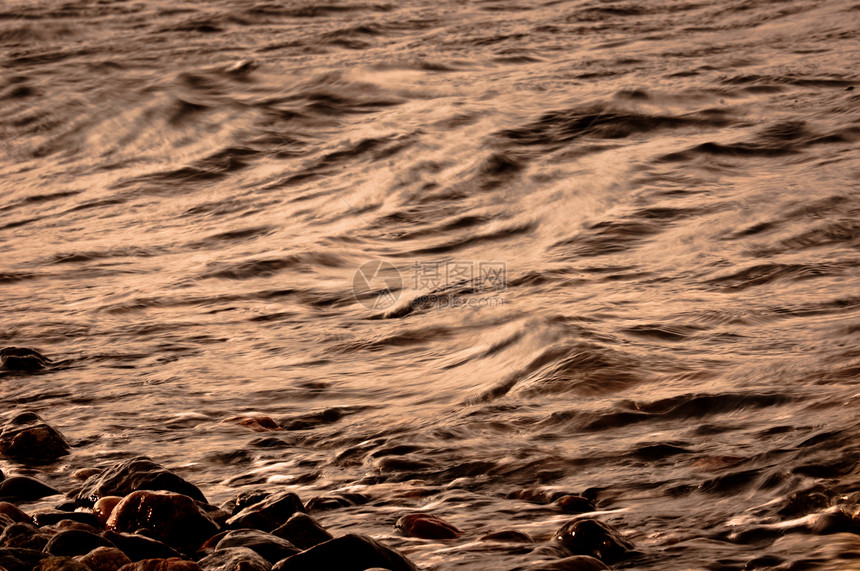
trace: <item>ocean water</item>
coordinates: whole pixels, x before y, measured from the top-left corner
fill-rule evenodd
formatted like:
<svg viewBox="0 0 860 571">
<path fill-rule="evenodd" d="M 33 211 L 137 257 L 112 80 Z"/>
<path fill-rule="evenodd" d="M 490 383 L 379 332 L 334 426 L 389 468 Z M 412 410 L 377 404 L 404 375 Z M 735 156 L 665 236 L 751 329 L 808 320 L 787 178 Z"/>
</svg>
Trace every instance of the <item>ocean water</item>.
<svg viewBox="0 0 860 571">
<path fill-rule="evenodd" d="M 142 453 L 178 471 L 218 503 L 249 489 L 293 488 L 303 499 L 344 491 L 364 493 L 368 503 L 313 514 L 334 533 L 359 532 L 381 538 L 429 569 L 515 569 L 548 558 L 544 542 L 571 516 L 538 496 L 582 492 L 598 502 L 598 518 L 620 530 L 641 552 L 615 569 L 859 569 L 860 537 L 813 523 L 837 510 L 854 515 L 860 483 L 860 91 L 860 5 L 854 0 L 758 0 L 402 2 L 7 0 L 0 11 L 0 345 L 38 348 L 59 364 L 39 374 L 0 373 L 2 409 L 36 411 L 74 442 L 73 454 L 36 472 L 63 490 L 73 489 L 69 472 Z M 432 512 L 464 530 L 463 538 L 441 542 L 402 538 L 394 520 L 411 511 Z M 518 529 L 540 540 L 534 545 L 479 541 L 481 534 Z M 283 429 L 259 433 L 241 419 L 266 415 Z M 7 474 L 25 468 L 3 460 Z"/>
</svg>

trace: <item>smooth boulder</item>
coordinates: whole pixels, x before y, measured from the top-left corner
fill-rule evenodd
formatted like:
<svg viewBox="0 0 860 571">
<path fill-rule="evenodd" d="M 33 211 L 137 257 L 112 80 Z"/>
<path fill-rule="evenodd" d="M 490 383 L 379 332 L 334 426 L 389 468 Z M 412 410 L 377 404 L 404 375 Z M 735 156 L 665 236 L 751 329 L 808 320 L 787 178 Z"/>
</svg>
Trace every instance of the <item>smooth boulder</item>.
<svg viewBox="0 0 860 571">
<path fill-rule="evenodd" d="M 395 526 L 405 537 L 413 537 L 427 539 L 451 539 L 459 537 L 463 533 L 460 529 L 436 516 L 424 513 L 417 513 L 403 516 L 397 520 Z"/>
<path fill-rule="evenodd" d="M 229 547 L 231 548 L 219 549 L 210 555 L 201 559 L 197 563 L 200 568 L 204 571 L 270 571 L 272 567 L 271 563 L 249 548 L 243 547 Z"/>
<path fill-rule="evenodd" d="M 8 347 L 0 349 L 0 370 L 13 371 L 24 371 L 29 372 L 38 371 L 46 368 L 50 364 L 51 360 L 35 350 L 27 348 L 15 347 Z"/>
<path fill-rule="evenodd" d="M 271 534 L 286 540 L 301 549 L 307 549 L 334 538 L 334 537 L 310 516 L 301 512 L 292 515 L 284 524 L 273 531 Z"/>
<path fill-rule="evenodd" d="M 217 526 L 201 512 L 194 500 L 187 496 L 178 493 L 143 490 L 139 490 L 128 495 L 116 505 L 107 521 L 106 528 L 118 532 L 133 532 L 142 528 L 152 531 L 150 536 L 178 550 L 192 550 L 197 548 L 207 539 L 218 532 Z"/>
<path fill-rule="evenodd" d="M 417 567 L 400 553 L 367 536 L 349 534 L 317 545 L 309 549 L 278 562 L 271 571 L 305 571 L 312 570 L 363 571 L 375 567 L 379 567 L 393 571 L 417 571 Z"/>
<path fill-rule="evenodd" d="M 298 548 L 290 542 L 284 539 L 268 533 L 253 529 L 241 529 L 228 531 L 216 545 L 216 551 L 232 548 L 246 548 L 253 551 L 272 564 L 299 552 Z"/>
<path fill-rule="evenodd" d="M 627 557 L 634 548 L 619 532 L 609 525 L 596 519 L 576 519 L 568 522 L 557 531 L 554 536 L 554 541 L 573 555 L 585 555 L 593 557 L 607 564 L 612 564 Z"/>
<path fill-rule="evenodd" d="M 64 436 L 58 431 L 46 423 L 38 414 L 31 412 L 22 412 L 15 415 L 4 424 L 0 433 L 0 454 L 8 458 L 22 461 L 37 462 L 51 462 L 69 453 L 70 447 Z"/>
<path fill-rule="evenodd" d="M 28 501 L 35 500 L 54 495 L 60 494 L 60 491 L 34 478 L 26 476 L 13 476 L 0 483 L 0 499 L 18 501 Z"/>
<path fill-rule="evenodd" d="M 195 562 L 175 557 L 173 558 L 159 558 L 147 559 L 135 562 L 125 565 L 118 570 L 121 571 L 202 571 Z"/>
<path fill-rule="evenodd" d="M 115 547 L 99 547 L 82 556 L 75 557 L 75 559 L 83 563 L 93 571 L 115 571 L 132 561 L 122 551 Z"/>
<path fill-rule="evenodd" d="M 146 457 L 136 457 L 131 459 L 116 463 L 100 474 L 93 476 L 87 480 L 75 499 L 78 505 L 91 507 L 101 498 L 107 496 L 117 496 L 124 497 L 133 492 L 140 490 L 167 491 L 181 494 L 202 502 L 208 503 L 202 492 L 194 485 Z"/>
<path fill-rule="evenodd" d="M 232 529 L 245 528 L 252 528 L 270 532 L 287 522 L 294 513 L 305 511 L 301 499 L 294 493 L 285 491 L 270 495 L 261 501 L 248 506 L 227 520 L 227 525 Z"/>
<path fill-rule="evenodd" d="M 114 547 L 112 543 L 101 536 L 91 532 L 87 531 L 71 529 L 58 533 L 52 537 L 44 548 L 44 551 L 52 555 L 59 556 L 71 556 L 84 555 L 100 547 Z"/>
</svg>

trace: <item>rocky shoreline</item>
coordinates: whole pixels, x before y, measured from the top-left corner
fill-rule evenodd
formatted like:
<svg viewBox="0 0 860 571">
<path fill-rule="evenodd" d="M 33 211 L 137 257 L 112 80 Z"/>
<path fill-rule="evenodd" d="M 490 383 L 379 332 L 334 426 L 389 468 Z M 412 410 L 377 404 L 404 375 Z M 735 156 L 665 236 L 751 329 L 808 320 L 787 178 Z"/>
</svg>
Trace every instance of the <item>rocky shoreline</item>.
<svg viewBox="0 0 860 571">
<path fill-rule="evenodd" d="M 313 498 L 304 503 L 293 491 L 251 490 L 219 506 L 211 505 L 198 487 L 146 457 L 136 456 L 105 467 L 86 468 L 69 475 L 78 486 L 63 492 L 30 475 L 0 475 L 0 570 L 84 571 L 229 571 L 366 570 L 413 571 L 419 568 L 402 553 L 369 536 L 352 533 L 335 537 L 308 513 L 334 507 L 330 504 L 355 505 L 368 501 L 360 493 Z M 609 525 L 584 516 L 567 522 L 545 546 L 547 559 L 530 568 L 534 570 L 600 570 L 635 553 L 633 545 Z M 66 438 L 36 413 L 21 411 L 12 414 L 0 431 L 0 456 L 26 468 L 52 462 L 72 452 Z M 395 530 L 405 537 L 452 541 L 464 535 L 461 529 L 430 513 L 410 513 L 398 519 Z M 569 494 L 541 499 L 554 502 L 564 512 L 573 514 L 594 511 L 594 503 L 583 497 Z M 528 534 L 510 529 L 483 536 L 482 541 L 529 544 L 538 547 Z M 54 508 L 39 507 L 29 512 L 27 506 L 37 502 L 41 506 L 57 496 Z"/>
</svg>

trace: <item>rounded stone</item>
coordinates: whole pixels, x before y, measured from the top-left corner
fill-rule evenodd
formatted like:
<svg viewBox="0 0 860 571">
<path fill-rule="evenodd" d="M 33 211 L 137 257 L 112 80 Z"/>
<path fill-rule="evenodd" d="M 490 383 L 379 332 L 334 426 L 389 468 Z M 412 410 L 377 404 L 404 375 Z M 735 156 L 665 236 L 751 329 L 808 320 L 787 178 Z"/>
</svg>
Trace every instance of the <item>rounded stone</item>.
<svg viewBox="0 0 860 571">
<path fill-rule="evenodd" d="M 403 516 L 396 522 L 395 526 L 405 537 L 413 537 L 427 539 L 451 539 L 459 537 L 463 533 L 460 529 L 436 516 L 424 513 L 416 513 Z"/>
</svg>

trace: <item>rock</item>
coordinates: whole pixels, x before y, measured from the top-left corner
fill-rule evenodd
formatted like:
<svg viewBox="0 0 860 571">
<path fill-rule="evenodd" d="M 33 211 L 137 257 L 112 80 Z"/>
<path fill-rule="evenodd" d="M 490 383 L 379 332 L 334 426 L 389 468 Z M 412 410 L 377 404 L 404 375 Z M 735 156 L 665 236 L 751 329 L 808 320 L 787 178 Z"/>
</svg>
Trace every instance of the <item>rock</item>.
<svg viewBox="0 0 860 571">
<path fill-rule="evenodd" d="M 572 514 L 576 514 L 589 512 L 597 510 L 595 506 L 591 501 L 586 498 L 581 496 L 568 494 L 561 497 L 554 501 L 554 503 L 563 513 Z"/>
<path fill-rule="evenodd" d="M 243 547 L 231 547 L 224 549 L 219 549 L 210 555 L 198 561 L 198 566 L 204 571 L 271 571 L 271 563 L 249 548 Z"/>
<path fill-rule="evenodd" d="M 489 533 L 479 538 L 482 541 L 491 541 L 517 543 L 534 543 L 534 539 L 529 535 L 525 533 L 513 530 L 505 530 L 503 531 Z"/>
<path fill-rule="evenodd" d="M 235 424 L 249 428 L 256 432 L 274 431 L 281 430 L 281 426 L 276 421 L 270 417 L 265 415 L 241 415 L 225 419 L 223 422 Z"/>
<path fill-rule="evenodd" d="M 811 491 L 796 492 L 784 500 L 777 513 L 784 516 L 795 516 L 804 515 L 827 507 L 829 502 L 828 497 L 821 492 Z"/>
<path fill-rule="evenodd" d="M 310 499 L 305 505 L 306 512 L 328 510 L 365 504 L 370 500 L 362 494 L 356 493 L 345 493 L 343 494 L 338 494 L 319 496 Z"/>
<path fill-rule="evenodd" d="M 106 526 L 108 520 L 116 505 L 121 502 L 123 498 L 118 496 L 104 496 L 95 503 L 93 507 L 93 514 L 100 523 L 102 527 Z"/>
<path fill-rule="evenodd" d="M 814 517 L 809 523 L 808 528 L 812 533 L 820 535 L 826 535 L 843 532 L 856 534 L 860 533 L 860 518 L 847 513 L 839 509 L 822 513 Z"/>
<path fill-rule="evenodd" d="M 310 516 L 301 512 L 292 515 L 285 524 L 274 530 L 271 534 L 284 539 L 301 549 L 306 549 L 334 538 L 331 534 L 323 528 Z"/>
<path fill-rule="evenodd" d="M 451 524 L 433 515 L 422 513 L 416 513 L 403 516 L 397 520 L 395 526 L 405 537 L 414 537 L 426 539 L 452 539 L 460 536 L 463 532 L 459 529 Z"/>
<path fill-rule="evenodd" d="M 167 545 L 157 540 L 136 534 L 114 532 L 109 530 L 104 533 L 103 537 L 115 545 L 127 556 L 134 562 L 154 557 L 167 559 L 180 557 L 179 553 Z"/>
<path fill-rule="evenodd" d="M 103 527 L 99 520 L 94 514 L 85 512 L 70 512 L 57 510 L 35 512 L 33 518 L 37 526 L 55 525 L 63 521 L 71 521 L 83 524 L 95 528 L 99 528 Z"/>
<path fill-rule="evenodd" d="M 37 550 L 41 551 L 47 544 L 49 539 L 48 536 L 41 532 L 34 525 L 26 523 L 15 523 L 5 528 L 0 537 L 0 546 L 10 548 L 20 548 Z"/>
<path fill-rule="evenodd" d="M 84 555 L 99 547 L 115 547 L 112 543 L 99 535 L 91 532 L 79 530 L 67 530 L 59 533 L 52 537 L 44 548 L 44 551 L 55 556 L 69 556 Z"/>
<path fill-rule="evenodd" d="M 132 562 L 122 551 L 115 547 L 99 547 L 86 554 L 74 558 L 84 564 L 93 571 L 116 571 L 123 566 Z"/>
<path fill-rule="evenodd" d="M 40 561 L 50 556 L 37 550 L 16 548 L 0 548 L 0 567 L 4 568 L 9 571 L 31 571 L 38 566 Z"/>
<path fill-rule="evenodd" d="M 607 524 L 595 519 L 573 519 L 563 526 L 554 534 L 554 541 L 574 555 L 587 555 L 598 559 L 607 564 L 611 564 L 624 558 L 634 549 L 633 545 L 628 541 L 616 530 Z"/>
<path fill-rule="evenodd" d="M 60 491 L 34 478 L 23 476 L 13 476 L 0 483 L 0 499 L 20 501 L 27 501 L 40 499 L 48 496 L 60 494 Z"/>
<path fill-rule="evenodd" d="M 540 563 L 531 569 L 535 571 L 605 571 L 610 569 L 608 566 L 598 559 L 588 556 L 580 555 L 573 556 L 545 563 Z"/>
<path fill-rule="evenodd" d="M 158 464 L 145 457 L 136 457 L 113 465 L 97 476 L 93 476 L 86 482 L 76 498 L 78 505 L 91 506 L 101 498 L 107 496 L 117 496 L 124 497 L 135 491 L 142 490 L 160 490 L 173 492 L 184 495 L 196 500 L 206 503 L 206 498 L 197 487 Z"/>
<path fill-rule="evenodd" d="M 94 476 L 100 475 L 103 471 L 102 469 L 94 468 L 83 468 L 77 470 L 70 476 L 72 480 L 83 482 Z"/>
<path fill-rule="evenodd" d="M 129 494 L 115 506 L 106 524 L 107 529 L 118 532 L 131 532 L 143 528 L 153 531 L 152 537 L 174 548 L 181 550 L 192 550 L 197 548 L 207 539 L 219 531 L 213 522 L 201 513 L 196 503 L 189 497 L 178 493 L 141 490 Z"/>
<path fill-rule="evenodd" d="M 35 568 L 38 571 L 91 571 L 86 565 L 70 557 L 61 557 L 51 556 L 41 561 L 39 566 Z"/>
<path fill-rule="evenodd" d="M 161 558 L 147 559 L 124 565 L 118 571 L 201 571 L 200 567 L 194 562 L 186 560 L 177 557 L 163 559 Z"/>
<path fill-rule="evenodd" d="M 235 499 L 220 508 L 229 511 L 231 515 L 235 515 L 247 507 L 253 505 L 262 501 L 271 495 L 271 492 L 263 490 L 251 490 L 239 494 Z"/>
<path fill-rule="evenodd" d="M 251 505 L 227 520 L 227 525 L 233 529 L 244 528 L 252 528 L 270 532 L 284 524 L 295 513 L 304 511 L 304 507 L 299 497 L 294 493 L 285 491 L 270 495 L 260 502 Z"/>
<path fill-rule="evenodd" d="M 400 553 L 367 536 L 349 534 L 317 545 L 309 549 L 278 562 L 271 571 L 300 571 L 315 570 L 364 571 L 373 567 L 379 567 L 393 571 L 417 571 L 417 567 Z"/>
<path fill-rule="evenodd" d="M 51 462 L 69 453 L 69 445 L 61 433 L 50 426 L 38 415 L 32 412 L 23 412 L 16 415 L 5 423 L 0 434 L 0 454 L 9 458 L 25 461 L 40 462 Z"/>
<path fill-rule="evenodd" d="M 13 371 L 38 371 L 47 367 L 47 365 L 52 361 L 37 351 L 28 348 L 10 347 L 0 349 L 0 370 Z"/>
<path fill-rule="evenodd" d="M 8 502 L 2 501 L 0 504 L 0 514 L 4 514 L 10 517 L 14 522 L 32 523 L 32 518 L 13 504 Z"/>
<path fill-rule="evenodd" d="M 232 548 L 248 548 L 272 564 L 301 551 L 290 542 L 280 537 L 254 529 L 230 530 L 216 545 L 216 551 Z"/>
</svg>

